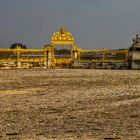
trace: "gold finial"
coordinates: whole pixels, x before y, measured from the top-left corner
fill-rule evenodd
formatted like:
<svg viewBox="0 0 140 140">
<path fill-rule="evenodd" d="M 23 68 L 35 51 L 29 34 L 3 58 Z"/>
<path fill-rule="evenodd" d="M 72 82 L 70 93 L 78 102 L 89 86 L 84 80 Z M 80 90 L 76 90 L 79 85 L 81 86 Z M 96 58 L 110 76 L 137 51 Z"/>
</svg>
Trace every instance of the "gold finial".
<svg viewBox="0 0 140 140">
<path fill-rule="evenodd" d="M 61 34 L 64 34 L 66 30 L 65 27 L 66 26 L 61 26 L 60 31 Z"/>
</svg>

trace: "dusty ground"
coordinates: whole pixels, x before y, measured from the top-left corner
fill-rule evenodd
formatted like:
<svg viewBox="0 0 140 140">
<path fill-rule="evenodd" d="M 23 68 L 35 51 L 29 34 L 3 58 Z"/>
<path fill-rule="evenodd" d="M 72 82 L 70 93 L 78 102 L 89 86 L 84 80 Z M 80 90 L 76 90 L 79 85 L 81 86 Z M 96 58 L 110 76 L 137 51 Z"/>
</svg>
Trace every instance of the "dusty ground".
<svg viewBox="0 0 140 140">
<path fill-rule="evenodd" d="M 74 139 L 79 140 L 140 140 L 140 71 L 124 70 L 67 70 L 57 70 L 31 69 L 26 70 L 20 69 L 22 70 L 0 70 L 0 140 L 42 140 L 55 139 L 62 140 L 60 139 L 70 140 Z"/>
</svg>

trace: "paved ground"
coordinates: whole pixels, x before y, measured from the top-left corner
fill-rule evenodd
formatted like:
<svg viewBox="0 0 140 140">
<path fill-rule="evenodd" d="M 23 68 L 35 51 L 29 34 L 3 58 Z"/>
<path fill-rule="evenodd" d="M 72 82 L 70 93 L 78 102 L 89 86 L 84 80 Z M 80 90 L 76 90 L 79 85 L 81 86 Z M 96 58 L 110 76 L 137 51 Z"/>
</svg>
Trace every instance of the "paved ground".
<svg viewBox="0 0 140 140">
<path fill-rule="evenodd" d="M 0 70 L 0 140 L 49 140 L 57 139 L 73 140 L 73 139 L 80 140 L 140 140 L 140 71 L 124 70 L 76 70 L 69 69 L 61 70 L 27 69 L 22 69 L 20 70 Z"/>
</svg>

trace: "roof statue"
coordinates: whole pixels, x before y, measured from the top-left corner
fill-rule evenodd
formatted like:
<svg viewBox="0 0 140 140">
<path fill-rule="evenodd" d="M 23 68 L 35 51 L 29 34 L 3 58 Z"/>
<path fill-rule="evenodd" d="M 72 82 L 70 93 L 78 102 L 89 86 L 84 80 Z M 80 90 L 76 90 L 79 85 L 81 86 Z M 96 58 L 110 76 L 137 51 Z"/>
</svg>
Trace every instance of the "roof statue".
<svg viewBox="0 0 140 140">
<path fill-rule="evenodd" d="M 140 49 L 140 38 L 138 34 L 136 34 L 136 37 L 132 39 L 132 43 L 133 41 L 131 48 L 130 46 L 129 50 L 133 50 Z"/>
<path fill-rule="evenodd" d="M 137 33 L 136 36 L 136 37 L 132 39 L 133 43 L 134 48 L 135 47 L 140 43 L 140 39 Z"/>
</svg>

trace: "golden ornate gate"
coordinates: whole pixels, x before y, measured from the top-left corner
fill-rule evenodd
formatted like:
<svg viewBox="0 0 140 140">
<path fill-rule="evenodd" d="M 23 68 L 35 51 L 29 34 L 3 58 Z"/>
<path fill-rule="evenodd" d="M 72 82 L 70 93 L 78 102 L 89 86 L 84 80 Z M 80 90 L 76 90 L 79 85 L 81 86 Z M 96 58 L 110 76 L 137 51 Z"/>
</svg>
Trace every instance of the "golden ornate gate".
<svg viewBox="0 0 140 140">
<path fill-rule="evenodd" d="M 55 67 L 59 66 L 57 67 L 70 67 L 71 64 L 72 66 L 73 58 L 73 54 L 74 44 L 75 44 L 73 35 L 70 32 L 66 31 L 66 30 L 64 26 L 62 26 L 59 31 L 60 32 L 55 32 L 52 37 L 51 39 L 51 43 L 50 43 L 53 49 L 52 59 L 53 63 L 55 66 Z M 60 46 L 61 48 L 61 50 L 57 50 L 57 46 Z M 59 53 L 59 55 L 57 54 L 54 53 Z"/>
</svg>

